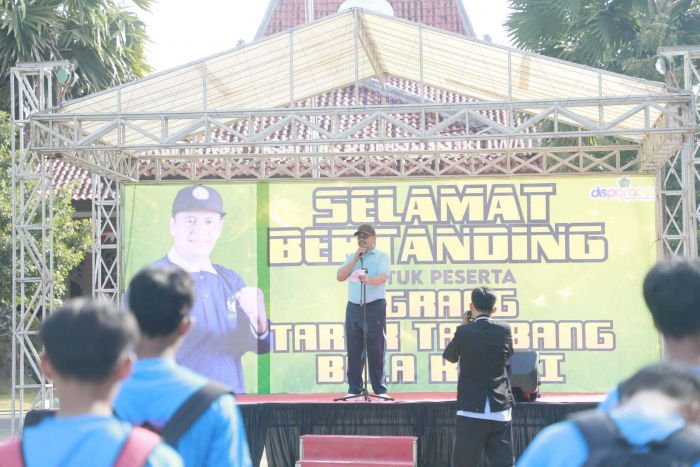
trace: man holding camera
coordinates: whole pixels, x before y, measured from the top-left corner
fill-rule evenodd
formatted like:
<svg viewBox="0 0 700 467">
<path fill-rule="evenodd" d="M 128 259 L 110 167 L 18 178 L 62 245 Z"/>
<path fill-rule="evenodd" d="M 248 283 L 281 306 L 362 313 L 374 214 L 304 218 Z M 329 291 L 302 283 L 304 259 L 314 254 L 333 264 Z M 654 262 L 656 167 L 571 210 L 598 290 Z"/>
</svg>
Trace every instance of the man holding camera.
<svg viewBox="0 0 700 467">
<path fill-rule="evenodd" d="M 496 295 L 490 288 L 480 287 L 471 292 L 470 311 L 465 315 L 464 324 L 458 327 L 452 340 L 443 353 L 443 358 L 453 363 L 459 362 L 458 401 L 455 437 L 452 458 L 452 467 L 477 467 L 484 450 L 490 467 L 512 466 L 514 462 L 511 427 L 513 399 L 511 387 L 506 371 L 506 362 L 513 352 L 512 332 L 508 323 L 493 320 L 491 316 L 496 310 Z"/>
<path fill-rule="evenodd" d="M 348 281 L 348 302 L 346 308 L 345 333 L 348 356 L 347 361 L 348 396 L 352 397 L 361 395 L 363 387 L 362 371 L 363 367 L 364 336 L 363 325 L 363 303 L 366 308 L 367 334 L 367 353 L 369 377 L 375 395 L 383 399 L 389 399 L 388 390 L 385 380 L 384 361 L 386 346 L 386 312 L 385 285 L 390 273 L 389 255 L 376 249 L 376 233 L 372 225 L 362 224 L 354 234 L 358 243 L 358 249 L 347 257 L 344 263 L 337 271 L 337 281 Z M 365 296 L 362 298 L 362 284 L 365 288 Z"/>
</svg>

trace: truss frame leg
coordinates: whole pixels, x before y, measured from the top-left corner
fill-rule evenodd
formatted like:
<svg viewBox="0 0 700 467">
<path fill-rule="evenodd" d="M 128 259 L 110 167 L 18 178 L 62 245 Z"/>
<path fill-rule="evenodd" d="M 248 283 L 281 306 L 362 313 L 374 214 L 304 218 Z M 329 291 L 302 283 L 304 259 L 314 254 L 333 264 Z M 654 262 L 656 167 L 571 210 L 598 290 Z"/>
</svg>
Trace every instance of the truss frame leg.
<svg viewBox="0 0 700 467">
<path fill-rule="evenodd" d="M 92 183 L 92 216 L 93 238 L 92 261 L 92 297 L 110 301 L 119 307 L 120 301 L 120 290 L 122 274 L 121 269 L 121 183 L 116 180 L 93 174 Z"/>
<path fill-rule="evenodd" d="M 30 117 L 34 113 L 44 111 L 53 105 L 53 70 L 59 67 L 71 67 L 68 61 L 55 62 L 28 64 L 11 68 L 10 73 L 11 110 L 12 234 L 12 367 L 11 430 L 13 436 L 21 432 L 24 419 L 26 398 L 31 398 L 30 408 L 52 408 L 54 403 L 53 384 L 42 375 L 39 362 L 40 344 L 38 335 L 40 324 L 53 310 L 55 304 L 54 285 L 54 222 L 52 162 L 36 150 L 35 140 L 36 136 Z"/>
</svg>

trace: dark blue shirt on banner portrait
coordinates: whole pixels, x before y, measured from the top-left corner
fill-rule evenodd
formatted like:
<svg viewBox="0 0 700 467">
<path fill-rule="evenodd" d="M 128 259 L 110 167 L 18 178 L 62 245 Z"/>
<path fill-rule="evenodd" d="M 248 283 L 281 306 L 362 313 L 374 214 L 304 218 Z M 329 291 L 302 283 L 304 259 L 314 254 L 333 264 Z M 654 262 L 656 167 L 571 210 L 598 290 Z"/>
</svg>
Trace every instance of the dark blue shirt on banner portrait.
<svg viewBox="0 0 700 467">
<path fill-rule="evenodd" d="M 206 377 L 231 387 L 236 394 L 245 394 L 245 387 L 243 369 L 241 358 L 247 351 L 261 354 L 270 353 L 271 337 L 269 330 L 262 335 L 256 333 L 247 315 L 237 306 L 236 293 L 246 285 L 238 273 L 214 263 L 212 270 L 194 272 L 190 271 L 196 287 L 194 304 L 190 314 L 195 319 L 192 327 L 186 335 L 176 354 L 177 362 Z M 152 265 L 156 266 L 175 265 L 182 266 L 177 259 L 171 256 L 175 253 L 172 249 L 169 254 Z"/>
</svg>

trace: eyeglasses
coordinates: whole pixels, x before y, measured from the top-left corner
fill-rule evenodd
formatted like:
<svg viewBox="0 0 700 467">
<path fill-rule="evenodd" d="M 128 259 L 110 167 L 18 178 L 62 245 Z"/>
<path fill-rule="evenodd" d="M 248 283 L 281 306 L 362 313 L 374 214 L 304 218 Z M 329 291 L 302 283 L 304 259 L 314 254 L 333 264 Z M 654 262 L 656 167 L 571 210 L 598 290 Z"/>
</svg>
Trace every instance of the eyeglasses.
<svg viewBox="0 0 700 467">
<path fill-rule="evenodd" d="M 362 233 L 364 234 L 358 234 L 357 237 L 359 239 L 363 239 L 363 240 L 368 238 L 372 236 L 370 235 L 366 234 Z"/>
</svg>

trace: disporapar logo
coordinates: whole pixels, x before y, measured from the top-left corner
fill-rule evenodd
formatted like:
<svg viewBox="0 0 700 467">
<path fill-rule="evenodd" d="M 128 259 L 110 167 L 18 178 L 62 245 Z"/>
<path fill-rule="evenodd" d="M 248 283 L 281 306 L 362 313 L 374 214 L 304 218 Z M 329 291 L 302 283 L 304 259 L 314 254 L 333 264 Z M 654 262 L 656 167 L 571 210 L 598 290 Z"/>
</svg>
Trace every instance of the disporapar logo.
<svg viewBox="0 0 700 467">
<path fill-rule="evenodd" d="M 653 201 L 655 198 L 655 186 L 644 186 L 634 187 L 631 178 L 626 176 L 617 180 L 617 186 L 603 186 L 599 185 L 592 188 L 589 194 L 592 199 L 607 201 Z"/>
</svg>

